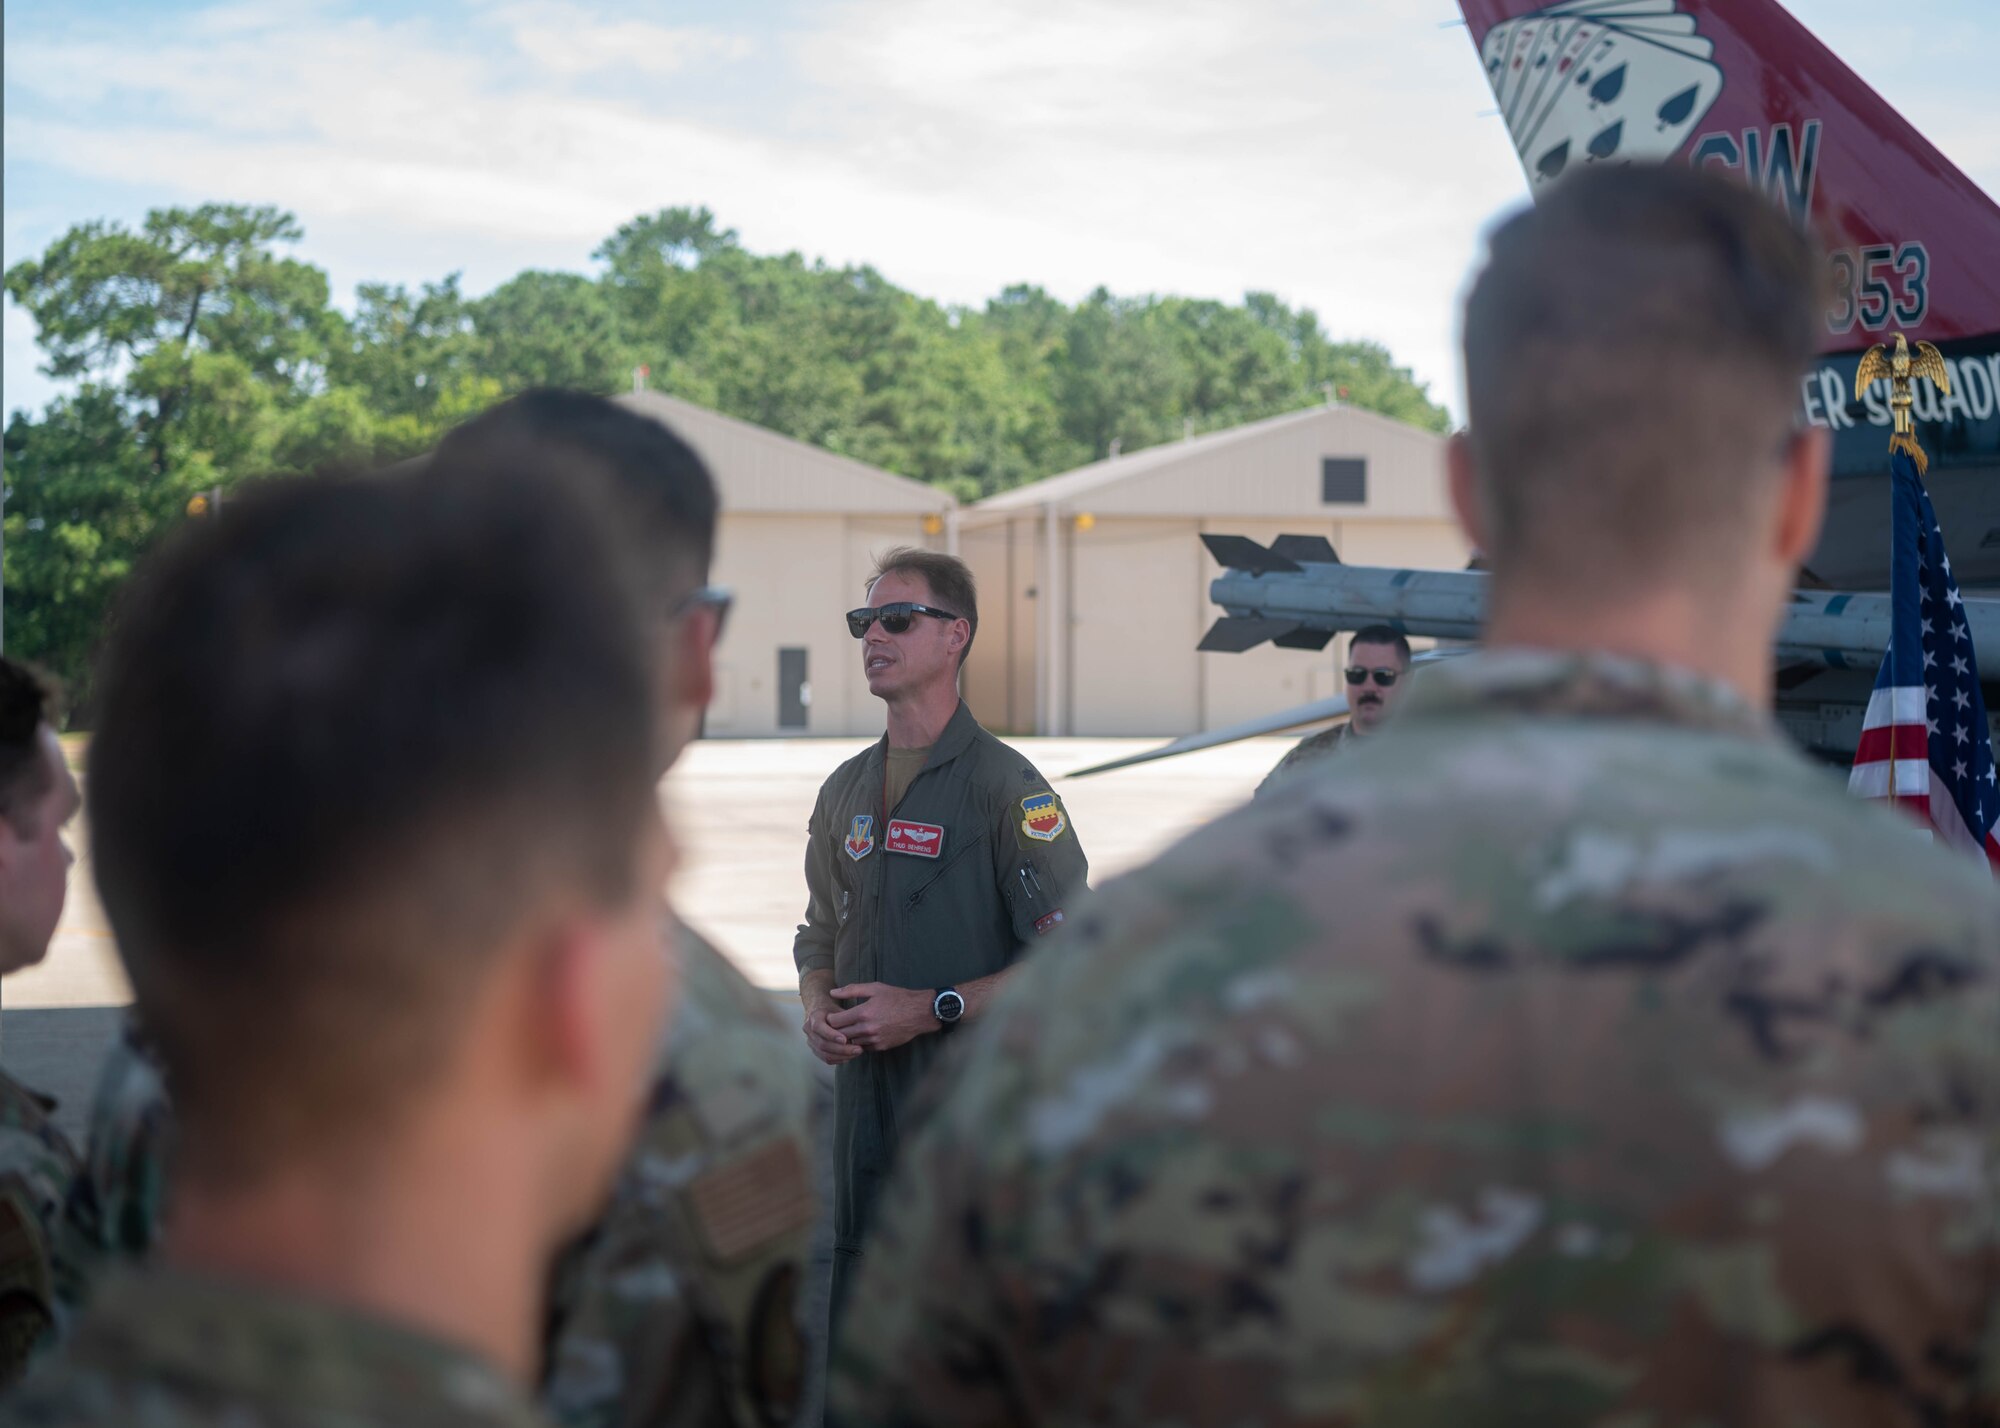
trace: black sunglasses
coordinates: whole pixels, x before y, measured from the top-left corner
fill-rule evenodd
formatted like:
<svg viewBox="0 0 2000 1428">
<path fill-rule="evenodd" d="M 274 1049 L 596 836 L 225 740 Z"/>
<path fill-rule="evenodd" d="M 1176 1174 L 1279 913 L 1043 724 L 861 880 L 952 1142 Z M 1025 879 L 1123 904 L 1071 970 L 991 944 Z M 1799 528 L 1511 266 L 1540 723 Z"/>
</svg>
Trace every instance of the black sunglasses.
<svg viewBox="0 0 2000 1428">
<path fill-rule="evenodd" d="M 845 617 L 850 633 L 857 639 L 865 638 L 871 625 L 879 619 L 885 631 L 892 635 L 901 635 L 909 629 L 915 615 L 925 615 L 947 621 L 953 621 L 961 617 L 947 611 L 913 602 L 896 602 L 880 607 L 864 607 L 849 611 Z"/>
<path fill-rule="evenodd" d="M 715 610 L 715 639 L 720 640 L 733 604 L 733 593 L 729 588 L 718 585 L 705 585 L 690 592 L 674 602 L 669 611 L 669 620 L 676 620 L 698 607 Z"/>
<path fill-rule="evenodd" d="M 1345 678 L 1350 685 L 1361 686 L 1367 683 L 1371 674 L 1379 687 L 1386 688 L 1392 687 L 1398 681 L 1399 673 L 1396 669 L 1383 667 L 1371 668 L 1356 666 L 1350 666 L 1345 669 Z"/>
</svg>

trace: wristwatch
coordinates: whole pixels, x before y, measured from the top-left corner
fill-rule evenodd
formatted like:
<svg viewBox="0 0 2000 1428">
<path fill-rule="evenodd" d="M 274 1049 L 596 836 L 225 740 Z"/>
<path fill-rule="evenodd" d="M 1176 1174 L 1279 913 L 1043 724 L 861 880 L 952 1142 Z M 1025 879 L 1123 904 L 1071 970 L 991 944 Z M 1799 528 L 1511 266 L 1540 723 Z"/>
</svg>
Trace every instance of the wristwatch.
<svg viewBox="0 0 2000 1428">
<path fill-rule="evenodd" d="M 958 1022 L 963 1015 L 965 1008 L 965 1001 L 962 995 L 954 988 L 947 987 L 936 992 L 933 1002 L 933 1012 L 939 1022 L 948 1027 Z"/>
</svg>

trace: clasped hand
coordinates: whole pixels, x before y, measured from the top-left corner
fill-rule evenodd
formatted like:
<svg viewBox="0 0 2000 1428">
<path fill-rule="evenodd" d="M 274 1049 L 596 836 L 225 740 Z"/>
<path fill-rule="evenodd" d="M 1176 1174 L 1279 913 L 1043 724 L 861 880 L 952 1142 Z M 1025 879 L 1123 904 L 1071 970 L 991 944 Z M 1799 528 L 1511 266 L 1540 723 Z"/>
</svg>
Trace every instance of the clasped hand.
<svg viewBox="0 0 2000 1428">
<path fill-rule="evenodd" d="M 870 982 L 836 987 L 829 993 L 835 999 L 856 1003 L 847 1009 L 823 1006 L 808 1013 L 803 1028 L 814 1053 L 833 1066 L 857 1057 L 864 1051 L 888 1051 L 938 1028 L 931 992 Z"/>
</svg>

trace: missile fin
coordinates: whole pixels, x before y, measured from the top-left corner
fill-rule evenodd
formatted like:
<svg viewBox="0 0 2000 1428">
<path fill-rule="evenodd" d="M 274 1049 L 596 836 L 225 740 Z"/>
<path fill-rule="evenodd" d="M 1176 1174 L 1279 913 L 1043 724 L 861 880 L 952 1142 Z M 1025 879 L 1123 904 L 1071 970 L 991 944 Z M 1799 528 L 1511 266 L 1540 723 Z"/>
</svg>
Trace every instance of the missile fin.
<svg viewBox="0 0 2000 1428">
<path fill-rule="evenodd" d="M 1272 573 L 1299 573 L 1301 567 L 1291 559 L 1275 554 L 1247 536 L 1204 534 L 1200 537 L 1214 558 L 1226 568 L 1241 570 L 1253 575 Z"/>
<path fill-rule="evenodd" d="M 1334 636 L 1332 631 L 1301 627 L 1288 633 L 1274 636 L 1272 641 L 1275 646 L 1290 649 L 1323 650 Z"/>
<path fill-rule="evenodd" d="M 1223 616 L 1212 625 L 1197 646 L 1197 650 L 1215 652 L 1243 652 L 1280 635 L 1289 635 L 1298 628 L 1296 621 L 1270 619 L 1262 617 L 1237 617 Z"/>
<path fill-rule="evenodd" d="M 1271 543 L 1272 554 L 1300 563 L 1339 564 L 1340 560 L 1330 541 L 1325 536 L 1313 535 L 1281 534 Z"/>
</svg>

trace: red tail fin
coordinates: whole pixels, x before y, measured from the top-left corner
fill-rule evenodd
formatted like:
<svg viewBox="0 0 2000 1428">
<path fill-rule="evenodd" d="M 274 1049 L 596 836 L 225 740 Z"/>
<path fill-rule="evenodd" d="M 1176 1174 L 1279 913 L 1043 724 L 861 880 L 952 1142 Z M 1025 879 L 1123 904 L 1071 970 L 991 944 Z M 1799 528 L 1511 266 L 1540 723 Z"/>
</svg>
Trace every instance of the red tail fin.
<svg viewBox="0 0 2000 1428">
<path fill-rule="evenodd" d="M 2000 208 L 1774 0 L 1574 0 L 1542 5 L 1522 0 L 1460 0 L 1471 32 L 1533 189 L 1588 163 L 1674 158 L 1734 171 L 1819 229 L 1833 255 L 1838 293 L 1828 315 L 1827 350 L 1866 346 L 1890 328 L 1939 343 L 2000 331 Z"/>
</svg>

